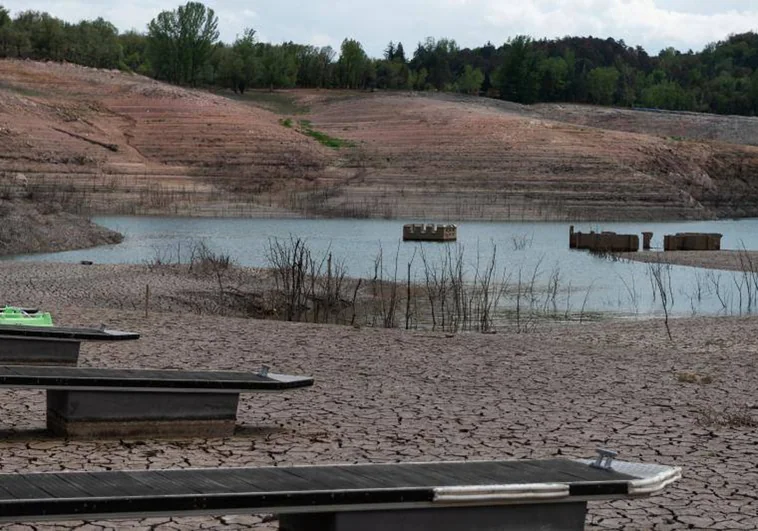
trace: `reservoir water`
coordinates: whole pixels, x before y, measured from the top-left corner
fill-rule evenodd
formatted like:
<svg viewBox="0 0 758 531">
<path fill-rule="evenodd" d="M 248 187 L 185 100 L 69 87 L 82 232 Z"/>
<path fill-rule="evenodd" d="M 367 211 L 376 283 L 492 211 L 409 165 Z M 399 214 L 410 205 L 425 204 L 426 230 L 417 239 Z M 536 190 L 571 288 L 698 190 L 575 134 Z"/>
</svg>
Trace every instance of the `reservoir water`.
<svg viewBox="0 0 758 531">
<path fill-rule="evenodd" d="M 551 303 L 559 310 L 612 313 L 629 316 L 657 314 L 663 311 L 660 299 L 655 293 L 651 266 L 642 263 L 611 260 L 568 248 L 569 223 L 541 222 L 467 222 L 458 224 L 458 241 L 452 244 L 401 242 L 403 220 L 311 219 L 229 219 L 150 217 L 109 217 L 95 217 L 94 222 L 125 234 L 124 243 L 77 251 L 9 257 L 14 260 L 72 262 L 91 260 L 96 263 L 147 263 L 159 257 L 165 261 L 187 261 L 192 246 L 201 241 L 214 251 L 229 254 L 238 265 L 268 267 L 268 245 L 274 239 L 303 238 L 317 258 L 331 252 L 334 261 L 343 263 L 350 277 L 374 277 L 376 257 L 382 252 L 385 277 L 393 277 L 397 256 L 398 278 L 405 280 L 408 261 L 413 260 L 412 275 L 417 283 L 425 280 L 421 250 L 430 264 L 441 264 L 446 252 L 463 253 L 466 276 L 472 280 L 478 267 L 481 272 L 495 251 L 498 278 L 508 277 L 510 284 L 534 282 L 535 286 L 544 289 L 550 284 L 559 288 Z M 731 315 L 755 312 L 755 304 L 751 304 L 755 279 L 745 274 L 668 265 L 665 272 L 671 315 Z M 607 230 L 622 233 L 654 232 L 653 249 L 662 248 L 663 235 L 679 232 L 718 232 L 723 234 L 722 249 L 758 249 L 758 219 L 712 221 L 574 223 L 576 231 Z"/>
</svg>

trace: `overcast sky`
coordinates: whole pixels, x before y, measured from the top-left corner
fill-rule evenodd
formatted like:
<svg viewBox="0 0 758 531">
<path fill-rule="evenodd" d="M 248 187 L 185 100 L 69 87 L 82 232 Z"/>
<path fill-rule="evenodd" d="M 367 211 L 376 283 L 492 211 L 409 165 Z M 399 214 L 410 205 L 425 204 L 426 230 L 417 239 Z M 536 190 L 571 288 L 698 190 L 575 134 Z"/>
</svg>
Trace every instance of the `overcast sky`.
<svg viewBox="0 0 758 531">
<path fill-rule="evenodd" d="M 358 38 L 370 56 L 379 57 L 388 41 L 403 42 L 409 56 L 418 42 L 428 36 L 454 38 L 461 47 L 474 47 L 490 41 L 497 46 L 519 33 L 534 37 L 587 36 L 622 39 L 630 46 L 640 45 L 654 55 L 663 47 L 673 46 L 683 51 L 702 49 L 707 43 L 723 39 L 730 34 L 758 29 L 758 1 L 750 0 L 206 0 L 205 4 L 217 12 L 222 40 L 230 42 L 248 26 L 256 29 L 261 40 L 278 43 L 285 41 L 338 47 L 344 37 Z M 144 31 L 148 22 L 161 11 L 173 9 L 184 2 L 176 0 L 0 0 L 13 14 L 26 9 L 44 11 L 68 21 L 104 17 L 122 30 L 135 29 Z"/>
</svg>

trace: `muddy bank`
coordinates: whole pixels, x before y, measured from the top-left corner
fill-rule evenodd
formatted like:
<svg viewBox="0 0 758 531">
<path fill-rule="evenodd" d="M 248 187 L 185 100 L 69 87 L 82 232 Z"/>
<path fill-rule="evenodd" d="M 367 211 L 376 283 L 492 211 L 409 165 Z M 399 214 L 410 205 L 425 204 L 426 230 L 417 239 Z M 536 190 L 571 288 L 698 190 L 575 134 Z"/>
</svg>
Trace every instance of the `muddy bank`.
<svg viewBox="0 0 758 531">
<path fill-rule="evenodd" d="M 54 252 L 86 248 L 102 245 L 119 243 L 124 239 L 121 234 L 97 225 L 85 218 L 61 211 L 60 207 L 44 203 L 37 203 L 25 200 L 0 200 L 0 255 L 9 255 Z"/>
<path fill-rule="evenodd" d="M 648 263 L 660 263 L 722 270 L 741 271 L 758 271 L 758 251 L 721 250 L 719 251 L 674 251 L 615 253 L 620 259 L 631 260 Z"/>
</svg>

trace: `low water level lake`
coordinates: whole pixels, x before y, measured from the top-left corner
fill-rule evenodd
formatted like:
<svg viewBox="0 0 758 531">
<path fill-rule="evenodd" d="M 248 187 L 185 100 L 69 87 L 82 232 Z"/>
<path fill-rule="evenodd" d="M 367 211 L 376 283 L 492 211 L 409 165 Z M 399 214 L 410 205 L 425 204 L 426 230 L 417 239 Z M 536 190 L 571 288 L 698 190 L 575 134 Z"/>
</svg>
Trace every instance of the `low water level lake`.
<svg viewBox="0 0 758 531">
<path fill-rule="evenodd" d="M 408 262 L 412 261 L 412 281 L 425 283 L 425 270 L 421 255 L 422 251 L 428 264 L 442 264 L 446 253 L 463 254 L 466 278 L 473 280 L 495 253 L 497 278 L 507 278 L 510 285 L 532 283 L 544 292 L 550 285 L 558 288 L 549 303 L 559 313 L 598 312 L 629 316 L 660 314 L 663 310 L 655 289 L 650 265 L 636 262 L 615 261 L 568 248 L 569 223 L 543 222 L 458 222 L 458 239 L 456 243 L 402 242 L 402 220 L 312 219 L 229 219 L 107 216 L 93 218 L 96 223 L 120 232 L 126 237 L 121 244 L 68 252 L 15 256 L 8 259 L 32 261 L 116 263 L 132 264 L 147 263 L 159 259 L 166 261 L 187 261 L 194 246 L 200 241 L 215 252 L 227 254 L 240 266 L 269 267 L 268 250 L 271 241 L 302 238 L 317 258 L 331 252 L 334 262 L 341 262 L 351 277 L 373 278 L 377 256 L 382 253 L 385 279 L 394 277 L 396 259 L 399 279 L 405 282 Z M 746 274 L 679 266 L 666 266 L 665 274 L 670 294 L 670 313 L 674 315 L 732 315 L 754 312 L 753 304 L 749 305 L 745 284 L 750 281 Z M 758 219 L 711 221 L 574 223 L 575 230 L 583 232 L 608 230 L 623 233 L 653 232 L 653 250 L 662 249 L 663 235 L 679 232 L 717 232 L 723 234 L 722 249 L 758 249 Z"/>
</svg>

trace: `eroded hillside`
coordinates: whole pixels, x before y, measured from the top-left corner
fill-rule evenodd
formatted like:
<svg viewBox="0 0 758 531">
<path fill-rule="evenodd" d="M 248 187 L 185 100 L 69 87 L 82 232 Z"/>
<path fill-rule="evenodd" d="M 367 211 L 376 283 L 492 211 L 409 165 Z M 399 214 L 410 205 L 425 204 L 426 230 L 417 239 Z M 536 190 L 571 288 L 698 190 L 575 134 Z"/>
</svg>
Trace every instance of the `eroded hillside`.
<svg viewBox="0 0 758 531">
<path fill-rule="evenodd" d="M 566 115 L 556 112 L 551 120 L 545 110 L 475 98 L 445 98 L 403 94 L 376 94 L 333 101 L 311 95 L 314 125 L 326 132 L 359 143 L 364 153 L 358 178 L 331 194 L 329 201 L 363 205 L 375 214 L 396 217 L 464 219 L 668 219 L 758 215 L 758 148 L 733 144 L 690 141 L 653 130 L 648 135 L 563 122 Z M 647 115 L 662 119 L 658 114 L 638 112 L 640 121 Z"/>
<path fill-rule="evenodd" d="M 315 142 L 278 124 L 278 116 L 264 110 L 239 104 L 208 93 L 169 86 L 140 76 L 63 64 L 0 60 L 0 173 L 13 180 L 21 173 L 39 198 L 63 204 L 64 208 L 92 212 L 142 213 L 205 212 L 213 214 L 233 214 L 261 192 L 285 189 L 316 178 L 331 164 L 333 154 Z"/>
<path fill-rule="evenodd" d="M 671 219 L 758 215 L 758 148 L 746 144 L 758 143 L 758 120 L 747 118 L 692 116 L 573 106 L 521 106 L 487 99 L 411 94 L 326 91 L 288 91 L 234 98 L 165 85 L 140 76 L 51 63 L 0 60 L 0 174 L 6 187 L 17 188 L 23 179 L 25 197 L 80 213 L 251 215 L 311 215 L 406 218 L 429 220 L 585 219 Z M 264 105 L 275 100 L 293 105 Z"/>
</svg>

